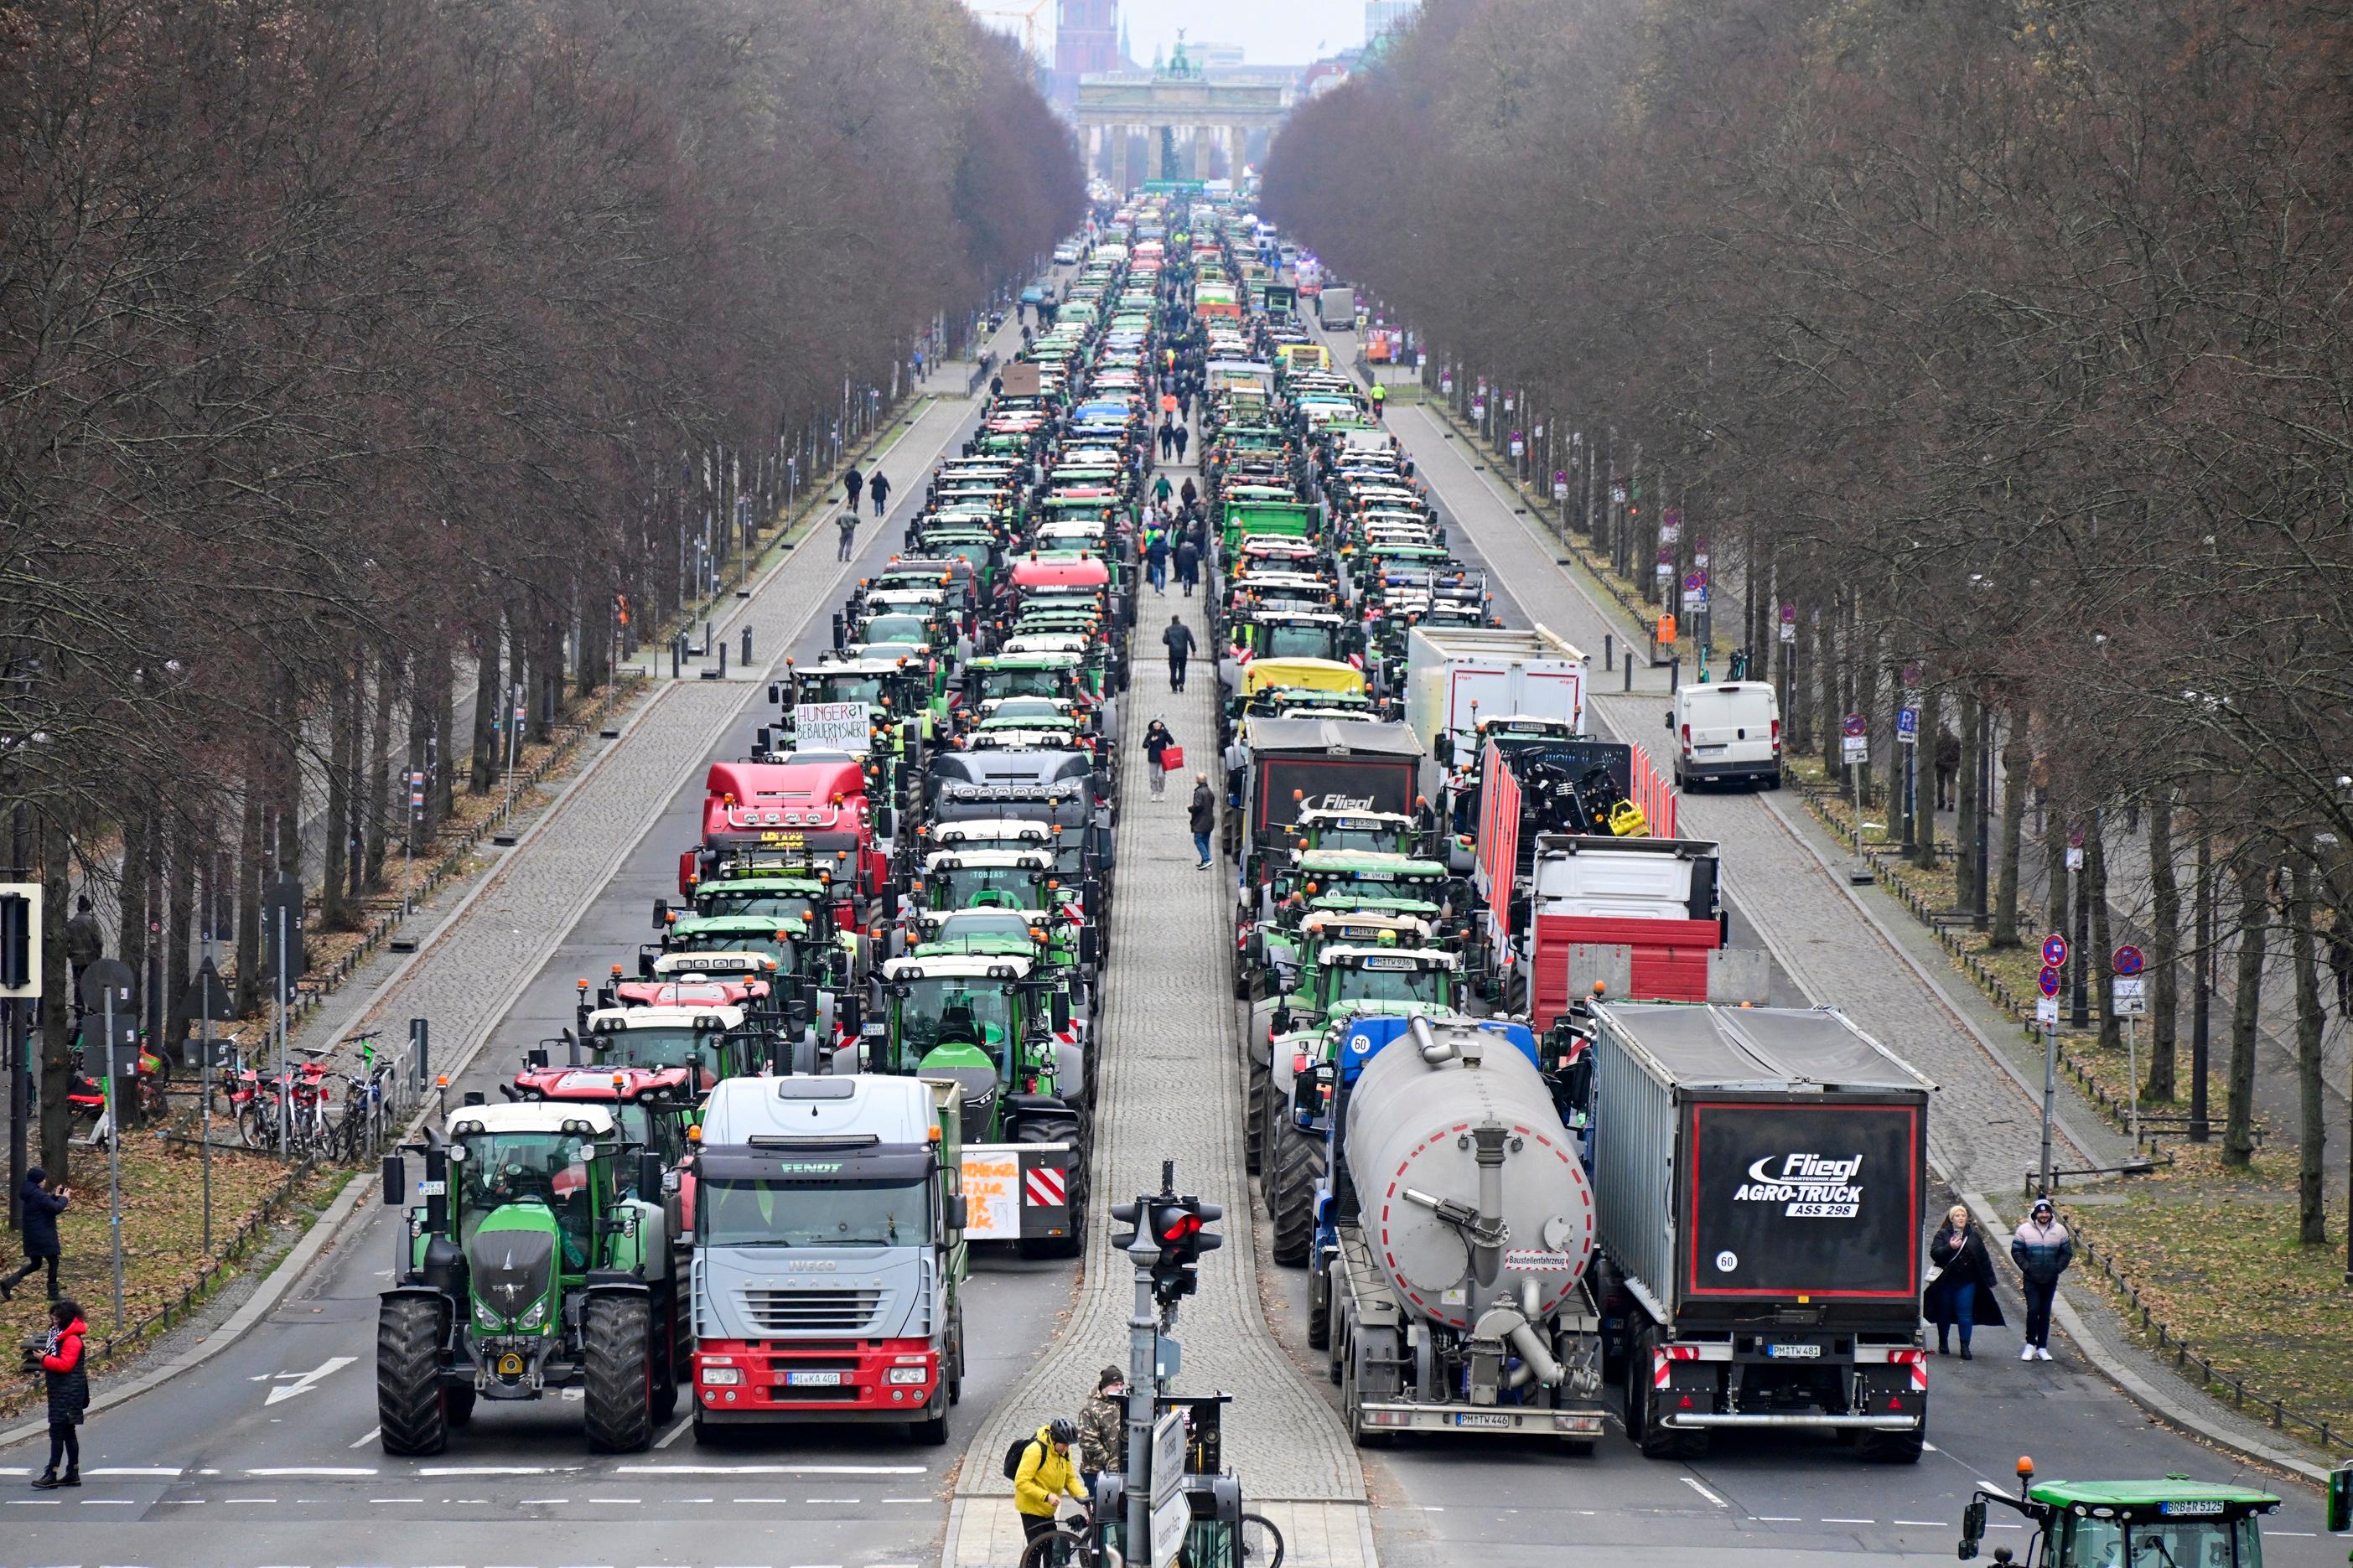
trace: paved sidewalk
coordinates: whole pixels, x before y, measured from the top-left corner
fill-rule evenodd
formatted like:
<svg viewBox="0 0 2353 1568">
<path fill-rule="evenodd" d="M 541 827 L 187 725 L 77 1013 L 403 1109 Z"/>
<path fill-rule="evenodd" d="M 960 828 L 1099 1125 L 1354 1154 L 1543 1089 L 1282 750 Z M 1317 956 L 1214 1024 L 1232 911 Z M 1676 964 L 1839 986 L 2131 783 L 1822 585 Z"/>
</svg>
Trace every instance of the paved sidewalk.
<svg viewBox="0 0 2353 1568">
<path fill-rule="evenodd" d="M 1206 598 L 1180 595 L 1172 579 L 1166 597 L 1145 591 L 1133 654 L 1116 882 L 1116 939 L 1105 989 L 1104 1063 L 1096 1111 L 1093 1199 L 1081 1293 L 1070 1315 L 1038 1363 L 972 1440 L 963 1461 L 944 1561 L 946 1568 L 1009 1568 L 1018 1555 L 1019 1530 L 999 1460 L 1012 1440 L 1059 1414 L 1076 1415 L 1103 1364 L 1126 1364 L 1133 1276 L 1128 1259 L 1110 1250 L 1108 1205 L 1158 1188 L 1162 1159 L 1175 1159 L 1178 1188 L 1224 1204 L 1226 1245 L 1203 1261 L 1198 1292 L 1182 1304 L 1173 1334 L 1185 1347 L 1180 1388 L 1229 1393 L 1224 1452 L 1253 1510 L 1269 1501 L 1287 1504 L 1277 1521 L 1295 1568 L 1351 1568 L 1372 1562 L 1362 1468 L 1335 1415 L 1282 1351 L 1262 1317 L 1241 1137 L 1241 1114 L 1224 938 L 1229 867 L 1198 869 L 1186 822 L 1193 773 L 1210 765 L 1218 686 L 1214 659 L 1197 653 L 1183 693 L 1171 693 L 1159 631 L 1179 612 L 1207 648 Z M 1166 799 L 1151 799 L 1147 770 L 1134 751 L 1151 718 L 1162 717 L 1187 752 L 1188 767 L 1168 779 Z"/>
</svg>

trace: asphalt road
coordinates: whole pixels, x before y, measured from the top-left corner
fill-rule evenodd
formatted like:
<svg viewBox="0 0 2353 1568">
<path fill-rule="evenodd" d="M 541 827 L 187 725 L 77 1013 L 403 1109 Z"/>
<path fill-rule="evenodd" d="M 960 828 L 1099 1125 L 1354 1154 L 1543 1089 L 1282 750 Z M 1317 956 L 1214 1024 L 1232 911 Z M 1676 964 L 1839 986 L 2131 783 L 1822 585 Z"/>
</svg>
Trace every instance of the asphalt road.
<svg viewBox="0 0 2353 1568">
<path fill-rule="evenodd" d="M 375 1296 L 389 1281 L 396 1232 L 382 1207 L 369 1205 L 281 1306 L 237 1345 L 164 1387 L 94 1418 L 84 1430 L 84 1489 L 42 1494 L 21 1489 L 46 1455 L 32 1444 L 0 1453 L 0 1566 L 76 1563 L 211 1568 L 352 1564 L 596 1564 L 873 1565 L 937 1561 L 949 1470 L 967 1434 L 1028 1366 L 1071 1296 L 1074 1265 L 1021 1261 L 1008 1249 L 978 1248 L 965 1308 L 970 1360 L 948 1447 L 916 1447 L 899 1427 L 813 1426 L 698 1448 L 681 1410 L 650 1453 L 616 1458 L 586 1454 L 576 1398 L 502 1406 L 485 1403 L 444 1455 L 427 1460 L 386 1458 L 375 1437 Z M 676 854 L 700 832 L 700 771 L 571 927 L 453 1092 L 490 1087 L 519 1067 L 522 1052 L 572 1023 L 575 980 L 634 960 L 657 896 L 676 896 Z M 857 565 L 843 568 L 844 586 L 892 554 L 924 487 L 901 479 L 887 523 L 866 518 Z M 809 658 L 827 644 L 839 587 L 812 601 L 794 646 L 773 651 Z M 754 700 L 712 759 L 744 755 L 765 702 Z"/>
</svg>

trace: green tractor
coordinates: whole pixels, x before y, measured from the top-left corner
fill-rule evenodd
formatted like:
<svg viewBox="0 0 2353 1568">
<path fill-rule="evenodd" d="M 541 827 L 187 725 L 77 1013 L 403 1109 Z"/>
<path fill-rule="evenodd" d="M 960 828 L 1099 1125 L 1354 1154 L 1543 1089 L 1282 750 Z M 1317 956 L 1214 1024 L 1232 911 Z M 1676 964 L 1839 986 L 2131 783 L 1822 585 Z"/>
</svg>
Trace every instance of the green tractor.
<svg viewBox="0 0 2353 1568">
<path fill-rule="evenodd" d="M 611 1110 L 599 1104 L 543 1100 L 463 1107 L 450 1118 L 447 1142 L 427 1138 L 420 1205 L 409 1207 L 404 1157 L 396 1152 L 384 1160 L 385 1203 L 408 1210 L 392 1288 L 380 1297 L 377 1382 L 380 1440 L 386 1454 L 414 1456 L 442 1452 L 451 1429 L 469 1424 L 478 1400 L 533 1401 L 552 1391 L 580 1387 L 587 1444 L 596 1452 L 640 1451 L 674 1408 L 690 1334 L 665 1213 L 660 1154 L 621 1142 Z"/>
<path fill-rule="evenodd" d="M 1982 1483 L 1965 1508 L 1957 1559 L 1966 1562 L 1978 1558 L 1987 1531 L 1989 1505 L 1998 1504 L 2021 1516 L 2032 1531 L 2021 1561 L 2037 1568 L 2260 1568 L 2263 1560 L 2259 1518 L 2281 1506 L 2280 1497 L 2246 1487 L 2200 1482 L 2179 1473 L 2157 1480 L 2036 1481 L 2031 1457 L 2018 1460 L 2019 1490 L 2015 1497 Z M 2330 1529 L 2346 1529 L 2353 1510 L 2353 1467 L 2332 1474 L 2329 1489 Z M 2005 1565 L 2021 1560 L 2006 1545 L 1992 1549 L 1992 1561 Z"/>
</svg>

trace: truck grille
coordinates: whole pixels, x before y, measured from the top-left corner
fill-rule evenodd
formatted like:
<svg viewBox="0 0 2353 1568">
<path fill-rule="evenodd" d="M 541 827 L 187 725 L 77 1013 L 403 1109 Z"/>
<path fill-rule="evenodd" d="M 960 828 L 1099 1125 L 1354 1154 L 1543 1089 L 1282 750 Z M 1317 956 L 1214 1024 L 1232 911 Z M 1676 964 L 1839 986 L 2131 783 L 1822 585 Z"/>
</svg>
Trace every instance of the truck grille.
<svg viewBox="0 0 2353 1568">
<path fill-rule="evenodd" d="M 746 1289 L 744 1293 L 745 1310 L 754 1327 L 761 1333 L 856 1332 L 868 1328 L 881 1307 L 881 1292 L 878 1289 Z"/>
</svg>

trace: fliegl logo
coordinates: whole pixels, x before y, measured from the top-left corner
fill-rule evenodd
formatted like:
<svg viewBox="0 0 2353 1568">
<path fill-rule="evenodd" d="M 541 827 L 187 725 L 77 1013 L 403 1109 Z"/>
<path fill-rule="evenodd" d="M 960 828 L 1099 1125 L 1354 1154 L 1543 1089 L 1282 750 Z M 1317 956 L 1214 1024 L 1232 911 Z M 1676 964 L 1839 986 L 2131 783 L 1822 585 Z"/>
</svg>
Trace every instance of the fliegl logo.
<svg viewBox="0 0 2353 1568">
<path fill-rule="evenodd" d="M 1781 1204 L 1788 1217 L 1855 1218 L 1864 1188 L 1857 1182 L 1862 1157 L 1837 1158 L 1805 1152 L 1778 1157 L 1767 1155 L 1748 1166 L 1749 1182 L 1735 1192 L 1735 1201 Z"/>
</svg>

